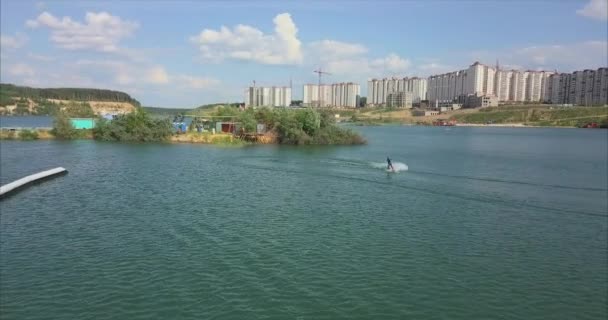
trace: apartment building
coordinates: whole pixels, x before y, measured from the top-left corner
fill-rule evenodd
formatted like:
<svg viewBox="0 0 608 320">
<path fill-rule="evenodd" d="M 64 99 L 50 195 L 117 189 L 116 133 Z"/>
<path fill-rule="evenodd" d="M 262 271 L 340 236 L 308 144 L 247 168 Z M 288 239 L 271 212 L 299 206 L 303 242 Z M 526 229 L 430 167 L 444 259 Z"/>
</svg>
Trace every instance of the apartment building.
<svg viewBox="0 0 608 320">
<path fill-rule="evenodd" d="M 350 82 L 346 83 L 337 83 L 329 85 L 324 85 L 306 84 L 303 88 L 303 103 L 305 106 L 322 107 L 357 107 L 360 96 L 360 85 Z"/>
<path fill-rule="evenodd" d="M 412 107 L 412 101 L 413 93 L 411 92 L 393 92 L 388 94 L 387 101 L 387 106 L 391 108 L 402 108 L 411 109 Z"/>
<path fill-rule="evenodd" d="M 592 70 L 588 69 L 571 73 L 552 74 L 548 78 L 548 84 L 545 94 L 545 101 L 554 104 L 569 104 L 586 106 L 595 105 L 604 105 L 608 104 L 608 68 L 603 67 L 596 70 Z"/>
<path fill-rule="evenodd" d="M 245 107 L 259 107 L 263 106 L 276 107 L 285 107 L 291 105 L 291 100 L 292 96 L 290 87 L 250 87 L 245 90 Z"/>
<path fill-rule="evenodd" d="M 377 105 L 375 106 L 386 105 L 388 102 L 388 95 L 394 93 L 407 92 L 411 93 L 413 103 L 420 103 L 420 101 L 427 99 L 427 90 L 428 80 L 423 78 L 414 77 L 410 78 L 407 77 L 403 78 L 396 78 L 372 79 L 368 81 L 368 92 L 367 103 L 370 105 Z"/>
</svg>

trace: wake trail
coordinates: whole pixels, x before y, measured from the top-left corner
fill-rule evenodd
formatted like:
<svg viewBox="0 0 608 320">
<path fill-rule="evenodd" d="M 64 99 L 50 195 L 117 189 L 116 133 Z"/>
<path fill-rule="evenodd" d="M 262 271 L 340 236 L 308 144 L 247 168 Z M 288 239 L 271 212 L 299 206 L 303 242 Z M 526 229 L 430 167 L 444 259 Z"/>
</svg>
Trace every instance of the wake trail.
<svg viewBox="0 0 608 320">
<path fill-rule="evenodd" d="M 410 170 L 407 164 L 400 162 L 393 162 L 392 165 L 394 169 L 394 172 L 406 171 Z M 370 166 L 377 169 L 384 169 L 388 171 L 387 164 L 386 162 L 372 162 L 371 161 Z"/>
<path fill-rule="evenodd" d="M 296 170 L 273 168 L 261 167 L 253 165 L 241 165 L 246 168 L 276 172 L 282 172 L 323 177 L 329 177 L 354 181 L 357 181 L 390 186 L 415 191 L 432 194 L 443 197 L 450 197 L 465 200 L 486 203 L 499 203 L 511 207 L 528 207 L 543 210 L 548 213 L 561 214 L 572 214 L 604 218 L 608 217 L 606 214 L 597 212 L 587 211 L 580 211 L 569 209 L 544 206 L 518 201 L 495 199 L 491 199 L 491 200 L 473 196 L 459 194 L 451 192 L 440 192 L 430 189 L 391 183 L 374 180 L 353 176 L 345 176 L 326 173 L 322 174 Z"/>
</svg>

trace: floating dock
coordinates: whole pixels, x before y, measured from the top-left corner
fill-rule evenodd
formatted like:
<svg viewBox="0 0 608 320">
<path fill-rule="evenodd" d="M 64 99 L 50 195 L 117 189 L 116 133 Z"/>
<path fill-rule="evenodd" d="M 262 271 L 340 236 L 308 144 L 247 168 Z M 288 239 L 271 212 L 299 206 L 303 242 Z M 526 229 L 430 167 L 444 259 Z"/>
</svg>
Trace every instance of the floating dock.
<svg viewBox="0 0 608 320">
<path fill-rule="evenodd" d="M 0 198 L 3 198 L 23 188 L 32 184 L 46 180 L 58 176 L 63 175 L 69 173 L 66 169 L 62 167 L 58 167 L 53 169 L 30 175 L 0 187 Z"/>
</svg>

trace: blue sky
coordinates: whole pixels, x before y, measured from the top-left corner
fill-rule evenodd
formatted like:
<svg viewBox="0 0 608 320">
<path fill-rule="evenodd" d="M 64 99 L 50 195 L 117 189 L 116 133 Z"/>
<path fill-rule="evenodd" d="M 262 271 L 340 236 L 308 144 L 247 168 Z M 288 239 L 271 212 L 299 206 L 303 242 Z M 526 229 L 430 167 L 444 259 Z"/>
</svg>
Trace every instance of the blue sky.
<svg viewBox="0 0 608 320">
<path fill-rule="evenodd" d="M 301 98 L 303 83 L 317 83 L 317 77 L 312 71 L 319 67 L 332 73 L 323 82 L 353 81 L 361 84 L 362 94 L 366 94 L 366 80 L 372 77 L 399 76 L 425 76 L 465 68 L 475 61 L 493 65 L 498 58 L 501 65 L 509 68 L 558 70 L 564 72 L 608 65 L 608 0 L 448 1 L 247 1 L 39 1 L 2 0 L 1 5 L 1 81 L 37 87 L 95 87 L 126 91 L 145 105 L 165 107 L 192 107 L 207 103 L 226 101 L 242 101 L 244 88 L 256 80 L 257 85 L 288 85 L 292 78 L 294 99 Z"/>
</svg>

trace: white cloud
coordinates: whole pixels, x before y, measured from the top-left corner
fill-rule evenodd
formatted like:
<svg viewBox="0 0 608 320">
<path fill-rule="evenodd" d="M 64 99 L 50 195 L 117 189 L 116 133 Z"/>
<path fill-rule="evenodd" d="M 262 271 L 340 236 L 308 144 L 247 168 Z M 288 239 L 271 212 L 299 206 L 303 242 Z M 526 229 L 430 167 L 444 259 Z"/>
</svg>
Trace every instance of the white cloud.
<svg viewBox="0 0 608 320">
<path fill-rule="evenodd" d="M 424 63 L 416 66 L 416 70 L 415 75 L 420 76 L 429 76 L 431 75 L 444 73 L 456 70 L 456 68 L 437 62 L 431 62 L 427 63 Z"/>
<path fill-rule="evenodd" d="M 592 69 L 606 66 L 606 61 L 608 61 L 608 41 L 588 41 L 576 43 L 548 44 L 536 45 L 520 48 L 506 48 L 499 51 L 477 52 L 471 55 L 469 63 L 473 61 L 478 61 L 493 65 L 497 58 L 500 62 L 501 67 L 513 67 L 516 69 L 539 69 L 552 70 L 557 69 L 564 72 L 586 69 Z M 459 68 L 467 67 L 463 65 Z"/>
<path fill-rule="evenodd" d="M 31 59 L 34 60 L 46 62 L 54 61 L 55 59 L 54 57 L 43 55 L 35 54 L 30 52 L 27 56 Z"/>
<path fill-rule="evenodd" d="M 302 62 L 302 56 L 301 43 L 297 36 L 298 30 L 289 13 L 283 13 L 276 16 L 273 20 L 275 26 L 275 30 L 274 34 L 265 34 L 260 30 L 250 26 L 239 24 L 232 29 L 222 26 L 219 30 L 205 29 L 198 35 L 190 38 L 192 42 L 198 44 L 203 58 L 206 60 L 218 62 L 227 59 L 232 59 L 250 61 L 265 64 L 275 65 L 298 64 Z"/>
<path fill-rule="evenodd" d="M 33 76 L 35 73 L 34 69 L 28 65 L 21 63 L 16 63 L 18 64 L 10 65 L 8 68 L 9 74 L 13 75 L 14 76 Z"/>
<path fill-rule="evenodd" d="M 347 76 L 352 75 L 358 75 L 365 74 L 370 72 L 370 68 L 369 61 L 366 57 L 354 57 L 356 58 L 342 59 L 338 59 L 326 62 L 323 69 L 337 76 L 343 75 Z"/>
<path fill-rule="evenodd" d="M 207 89 L 217 85 L 221 82 L 214 78 L 180 74 L 174 75 L 167 72 L 164 67 L 158 65 L 138 64 L 128 63 L 121 61 L 115 61 L 107 60 L 103 61 L 91 60 L 79 60 L 74 64 L 82 70 L 86 69 L 89 72 L 108 75 L 114 83 L 120 85 L 130 85 L 134 86 L 143 84 L 160 85 L 165 85 L 170 84 L 176 88 L 203 89 Z"/>
<path fill-rule="evenodd" d="M 156 66 L 149 68 L 146 72 L 145 79 L 148 83 L 157 84 L 165 84 L 169 83 L 169 77 L 166 72 L 164 68 L 160 66 Z"/>
<path fill-rule="evenodd" d="M 21 33 L 16 33 L 16 36 L 0 35 L 0 47 L 3 49 L 17 49 L 23 46 L 28 40 L 27 36 Z"/>
<path fill-rule="evenodd" d="M 599 20 L 608 20 L 608 0 L 591 0 L 581 9 L 577 10 L 577 14 L 583 16 Z"/>
<path fill-rule="evenodd" d="M 27 20 L 26 25 L 31 28 L 46 27 L 51 30 L 51 41 L 55 43 L 59 47 L 70 50 L 92 50 L 106 52 L 115 52 L 119 51 L 119 43 L 121 39 L 132 35 L 134 31 L 138 28 L 138 24 L 135 22 L 123 20 L 106 12 L 101 12 L 97 13 L 91 12 L 86 13 L 84 23 L 72 20 L 70 17 L 64 17 L 60 19 L 47 12 L 43 12 L 34 20 Z"/>
<path fill-rule="evenodd" d="M 531 68 L 545 67 L 551 69 L 556 68 L 560 69 L 573 70 L 589 68 L 595 68 L 605 66 L 608 58 L 608 41 L 587 41 L 587 42 L 563 45 L 550 45 L 532 46 L 520 49 L 514 51 L 511 57 L 512 61 L 506 61 L 509 63 L 524 65 Z"/>
<path fill-rule="evenodd" d="M 347 57 L 358 56 L 367 53 L 368 49 L 364 46 L 360 44 L 343 42 L 332 40 L 323 40 L 321 41 L 316 41 L 309 44 L 308 48 L 307 55 L 317 57 L 322 60 L 331 60 L 343 58 Z"/>
<path fill-rule="evenodd" d="M 124 85 L 134 84 L 135 80 L 132 76 L 125 72 L 120 72 L 120 71 L 115 75 L 114 80 L 117 84 Z"/>
<path fill-rule="evenodd" d="M 337 76 L 353 76 L 380 77 L 398 74 L 402 74 L 409 70 L 411 63 L 409 59 L 405 59 L 393 53 L 392 53 L 382 58 L 371 59 L 365 56 L 358 56 L 327 61 L 323 63 L 323 69 Z"/>
<path fill-rule="evenodd" d="M 410 67 L 411 63 L 409 59 L 404 59 L 400 57 L 395 53 L 391 53 L 384 58 L 378 59 L 374 59 L 371 63 L 372 68 L 382 69 L 389 73 L 395 73 L 404 72 Z"/>
<path fill-rule="evenodd" d="M 194 89 L 206 89 L 217 85 L 221 82 L 216 79 L 208 77 L 199 77 L 187 75 L 180 75 L 176 76 L 176 81 L 180 82 L 187 87 Z"/>
</svg>

